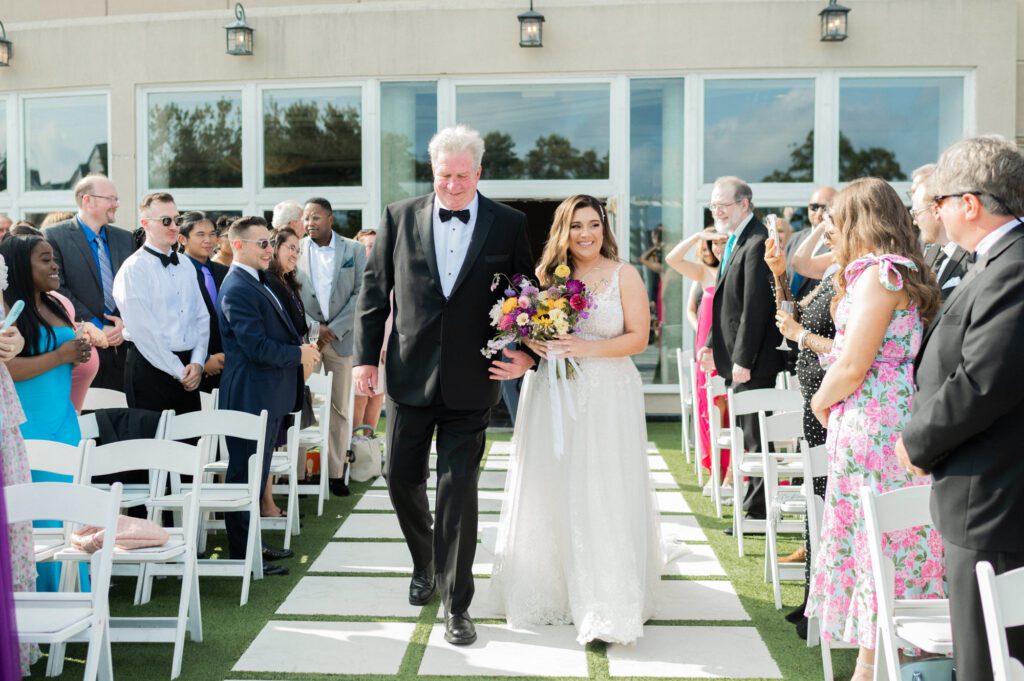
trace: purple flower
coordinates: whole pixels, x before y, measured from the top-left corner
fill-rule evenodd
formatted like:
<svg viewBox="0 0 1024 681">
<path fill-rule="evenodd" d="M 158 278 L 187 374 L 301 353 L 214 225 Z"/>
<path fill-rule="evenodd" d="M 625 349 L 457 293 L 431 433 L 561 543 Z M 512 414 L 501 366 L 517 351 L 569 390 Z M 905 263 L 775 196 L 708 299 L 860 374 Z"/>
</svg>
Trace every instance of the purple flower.
<svg viewBox="0 0 1024 681">
<path fill-rule="evenodd" d="M 517 296 L 517 291 L 516 293 L 515 289 L 511 288 L 506 288 L 504 291 L 504 295 L 507 297 L 512 297 Z"/>
<path fill-rule="evenodd" d="M 558 286 L 553 286 L 548 289 L 549 296 L 553 299 L 561 297 L 561 292 Z"/>
<path fill-rule="evenodd" d="M 515 274 L 511 279 L 512 284 L 517 287 L 521 286 L 523 281 L 526 277 L 521 274 Z"/>
<path fill-rule="evenodd" d="M 539 289 L 538 289 L 531 284 L 527 283 L 523 285 L 521 292 L 525 295 L 534 295 L 539 293 Z"/>
<path fill-rule="evenodd" d="M 521 336 L 525 338 L 529 335 L 529 328 L 528 326 L 518 327 L 518 331 L 520 335 Z"/>
<path fill-rule="evenodd" d="M 565 283 L 566 289 L 570 295 L 576 295 L 582 293 L 585 287 L 585 285 L 580 281 L 576 279 L 571 279 Z"/>
</svg>

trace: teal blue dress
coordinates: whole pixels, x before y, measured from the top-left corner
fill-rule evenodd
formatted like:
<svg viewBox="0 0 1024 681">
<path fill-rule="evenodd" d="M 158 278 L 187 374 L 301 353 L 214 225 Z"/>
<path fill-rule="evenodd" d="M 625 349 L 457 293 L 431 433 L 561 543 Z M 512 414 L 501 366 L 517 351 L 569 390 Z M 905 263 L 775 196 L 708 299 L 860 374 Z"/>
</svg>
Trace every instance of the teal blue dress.
<svg viewBox="0 0 1024 681">
<path fill-rule="evenodd" d="M 72 364 L 65 363 L 31 379 L 15 382 L 15 388 L 27 420 L 21 425 L 22 437 L 27 440 L 49 440 L 77 446 L 80 441 L 81 433 L 76 412 L 71 399 Z M 52 351 L 74 337 L 75 331 L 69 327 L 54 327 L 55 343 L 42 326 L 35 354 L 41 354 Z M 59 586 L 59 563 L 38 564 L 37 590 L 55 592 Z M 32 482 L 71 482 L 73 478 L 44 471 L 31 470 Z M 36 521 L 32 524 L 37 527 L 56 527 L 62 524 L 57 521 Z M 88 585 L 87 575 L 83 575 L 83 591 Z"/>
</svg>

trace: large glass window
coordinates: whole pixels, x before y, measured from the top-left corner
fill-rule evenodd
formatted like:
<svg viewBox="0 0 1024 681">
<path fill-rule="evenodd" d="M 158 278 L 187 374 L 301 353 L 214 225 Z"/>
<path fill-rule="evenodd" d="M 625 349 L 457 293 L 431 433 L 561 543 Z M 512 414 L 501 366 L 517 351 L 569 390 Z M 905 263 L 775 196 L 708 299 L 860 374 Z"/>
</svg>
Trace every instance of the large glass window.
<svg viewBox="0 0 1024 681">
<path fill-rule="evenodd" d="M 483 177 L 489 180 L 534 179 L 605 179 L 609 178 L 610 90 L 607 84 L 548 84 L 516 86 L 465 86 L 457 88 L 457 120 L 478 129 L 484 137 L 486 148 Z"/>
<path fill-rule="evenodd" d="M 844 182 L 865 176 L 876 176 L 892 181 L 908 181 L 913 170 L 922 165 L 936 161 L 942 150 L 963 136 L 963 79 L 959 77 L 923 77 L 919 78 L 842 78 L 840 82 L 839 179 Z"/>
<path fill-rule="evenodd" d="M 217 188 L 242 186 L 242 129 L 241 92 L 237 91 L 152 93 L 148 97 L 148 183 L 151 188 Z"/>
<path fill-rule="evenodd" d="M 723 175 L 738 175 L 748 182 L 813 182 L 813 146 L 815 91 L 814 81 L 810 79 L 777 80 L 771 79 L 752 80 L 714 80 L 706 82 L 704 93 L 704 181 L 709 183 Z"/>
<path fill-rule="evenodd" d="M 437 129 L 437 85 L 435 81 L 425 82 L 385 82 L 380 85 L 381 110 L 381 196 L 382 206 L 398 200 L 427 193 L 431 190 L 432 178 L 427 148 L 430 139 Z"/>
<path fill-rule="evenodd" d="M 676 273 L 664 265 L 664 254 L 683 237 L 683 161 L 684 81 L 680 78 L 670 79 L 637 79 L 630 82 L 630 231 L 629 258 L 643 275 L 651 304 L 651 331 L 649 349 L 634 358 L 646 382 L 666 383 L 674 381 L 676 377 L 674 348 L 681 346 L 683 337 L 682 302 L 684 283 Z"/>
<path fill-rule="evenodd" d="M 361 90 L 357 88 L 336 88 L 332 89 L 301 89 L 269 90 L 263 91 L 263 166 L 265 187 L 361 186 L 362 182 Z"/>
<path fill-rule="evenodd" d="M 107 96 L 99 95 L 31 97 L 24 100 L 25 189 L 30 191 L 45 190 L 65 190 L 70 188 L 83 176 L 91 172 L 108 173 L 108 123 Z"/>
<path fill-rule="evenodd" d="M 7 146 L 7 119 L 6 102 L 0 99 L 0 192 L 7 191 L 7 165 L 8 161 Z"/>
<path fill-rule="evenodd" d="M 353 238 L 358 232 L 362 230 L 362 211 L 358 209 L 333 209 L 334 222 L 332 230 L 340 235 L 349 238 Z M 270 225 L 273 214 L 273 209 L 265 209 L 261 213 Z"/>
</svg>

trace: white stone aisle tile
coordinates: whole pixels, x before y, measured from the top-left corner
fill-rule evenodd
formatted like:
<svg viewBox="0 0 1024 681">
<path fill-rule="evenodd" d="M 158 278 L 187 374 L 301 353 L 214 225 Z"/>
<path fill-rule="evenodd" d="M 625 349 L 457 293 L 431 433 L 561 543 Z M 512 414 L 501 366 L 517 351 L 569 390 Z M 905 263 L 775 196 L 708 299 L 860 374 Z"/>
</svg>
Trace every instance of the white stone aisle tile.
<svg viewBox="0 0 1024 681">
<path fill-rule="evenodd" d="M 376 617 L 418 617 L 422 607 L 410 605 L 408 601 L 409 579 L 404 577 L 356 577 L 306 576 L 301 579 L 276 612 L 285 615 L 369 616 Z"/>
<path fill-rule="evenodd" d="M 344 539 L 404 539 L 396 514 L 369 513 L 349 514 L 335 534 L 335 538 Z"/>
<path fill-rule="evenodd" d="M 394 511 L 393 507 L 387 490 L 375 490 L 371 489 L 366 491 L 353 510 L 358 511 Z M 481 490 L 478 493 L 478 511 L 483 514 L 500 512 L 504 492 Z M 428 490 L 427 494 L 431 512 L 435 510 L 436 491 Z"/>
<path fill-rule="evenodd" d="M 609 674 L 613 676 L 705 678 L 741 679 L 746 678 L 782 678 L 781 672 L 755 628 L 734 626 L 690 627 L 664 626 L 648 626 L 635 646 L 612 645 L 608 647 Z"/>
<path fill-rule="evenodd" d="M 491 579 L 480 576 L 475 578 L 475 593 L 469 611 L 472 618 L 477 621 L 486 619 L 497 620 L 504 620 L 505 616 L 503 612 L 490 601 L 490 589 Z M 444 616 L 443 608 L 439 608 L 436 616 L 438 621 L 442 621 Z"/>
<path fill-rule="evenodd" d="M 510 463 L 508 457 L 497 457 L 491 458 L 489 457 L 485 462 L 483 468 L 484 471 L 508 471 Z"/>
<path fill-rule="evenodd" d="M 269 621 L 232 669 L 236 671 L 305 674 L 393 675 L 397 674 L 416 625 L 412 623 L 380 622 L 329 622 Z"/>
<path fill-rule="evenodd" d="M 412 560 L 408 549 L 404 542 L 329 542 L 308 570 L 313 573 L 321 572 L 387 573 L 386 572 L 412 574 Z"/>
<path fill-rule="evenodd" d="M 685 499 L 679 491 L 657 491 L 655 494 L 658 506 L 661 513 L 690 513 L 692 512 Z"/>
<path fill-rule="evenodd" d="M 476 549 L 472 571 L 474 575 L 485 577 L 490 577 L 493 570 L 494 557 L 493 548 L 483 543 L 478 543 Z"/>
<path fill-rule="evenodd" d="M 658 454 L 659 450 L 656 444 L 652 441 L 647 441 L 647 452 L 651 454 Z"/>
<path fill-rule="evenodd" d="M 535 630 L 512 629 L 505 625 L 477 624 L 478 641 L 471 646 L 455 647 L 443 640 L 444 624 L 437 624 L 433 628 L 418 672 L 419 676 L 493 676 L 588 677 L 585 648 L 575 641 L 576 631 L 572 625 L 539 627 Z"/>
<path fill-rule="evenodd" d="M 711 546 L 704 544 L 687 544 L 679 551 L 672 554 L 663 569 L 661 574 L 666 575 L 692 577 L 725 577 L 727 574 L 715 555 Z"/>
<path fill-rule="evenodd" d="M 706 542 L 707 538 L 693 515 L 661 515 L 660 518 L 663 541 Z"/>
<path fill-rule="evenodd" d="M 651 485 L 656 489 L 680 490 L 680 487 L 673 477 L 671 472 L 667 471 L 654 471 L 650 473 Z"/>
<path fill-rule="evenodd" d="M 713 581 L 687 580 L 661 580 L 659 587 L 659 595 L 655 616 L 656 620 L 706 620 L 743 621 L 751 619 L 742 605 L 731 583 L 723 580 Z"/>
<path fill-rule="evenodd" d="M 513 450 L 513 443 L 510 441 L 496 441 L 491 444 L 489 451 L 489 455 L 510 455 Z"/>
<path fill-rule="evenodd" d="M 478 489 L 497 489 L 504 490 L 506 485 L 507 473 L 504 471 L 497 471 L 485 470 L 481 472 L 478 482 Z"/>
<path fill-rule="evenodd" d="M 669 468 L 663 457 L 660 454 L 650 455 L 648 461 L 649 469 L 653 471 L 667 471 Z"/>
<path fill-rule="evenodd" d="M 436 470 L 432 469 L 431 468 L 427 483 L 428 489 L 436 489 L 437 483 L 437 475 Z M 387 484 L 385 479 L 383 476 L 379 476 L 371 486 L 370 489 L 387 489 Z"/>
</svg>

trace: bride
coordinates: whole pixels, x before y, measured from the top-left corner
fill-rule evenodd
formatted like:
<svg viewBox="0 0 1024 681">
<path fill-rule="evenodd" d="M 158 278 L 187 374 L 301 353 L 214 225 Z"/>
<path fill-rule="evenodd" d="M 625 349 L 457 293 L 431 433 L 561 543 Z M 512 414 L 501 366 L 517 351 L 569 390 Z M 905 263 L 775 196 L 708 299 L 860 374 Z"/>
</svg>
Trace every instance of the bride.
<svg viewBox="0 0 1024 681">
<path fill-rule="evenodd" d="M 592 196 L 576 195 L 559 204 L 537 274 L 542 288 L 552 283 L 554 269 L 563 262 L 570 266 L 573 278 L 583 281 L 596 304 L 575 334 L 546 343 L 530 343 L 542 358 L 550 351 L 576 361 L 580 369 L 568 383 L 576 418 L 572 420 L 562 391 L 561 423 L 555 423 L 546 360 L 533 377 L 516 425 L 516 441 L 499 525 L 491 587 L 492 599 L 513 626 L 574 623 L 581 645 L 594 640 L 630 644 L 643 634 L 643 623 L 652 616 L 662 563 L 656 503 L 648 481 L 645 413 L 641 377 L 629 357 L 647 348 L 650 316 L 645 287 L 637 270 L 618 260 L 617 247 L 602 204 Z M 565 452 L 557 457 L 551 432 L 561 427 Z"/>
</svg>

